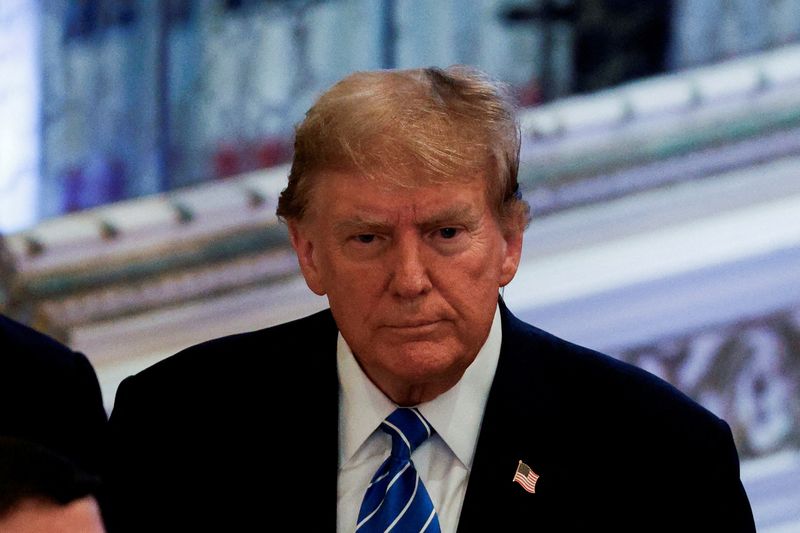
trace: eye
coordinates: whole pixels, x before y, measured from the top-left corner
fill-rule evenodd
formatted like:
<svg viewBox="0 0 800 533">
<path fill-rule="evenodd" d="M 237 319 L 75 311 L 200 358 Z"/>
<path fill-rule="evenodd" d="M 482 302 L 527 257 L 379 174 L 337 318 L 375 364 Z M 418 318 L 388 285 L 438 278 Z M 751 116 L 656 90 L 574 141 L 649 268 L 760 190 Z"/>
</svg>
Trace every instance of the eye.
<svg viewBox="0 0 800 533">
<path fill-rule="evenodd" d="M 458 229 L 453 227 L 444 227 L 446 228 L 441 228 L 437 231 L 441 237 L 445 239 L 451 239 L 455 237 L 458 233 Z"/>
<path fill-rule="evenodd" d="M 355 237 L 357 241 L 361 243 L 368 244 L 374 242 L 375 238 L 375 234 L 360 234 Z"/>
</svg>

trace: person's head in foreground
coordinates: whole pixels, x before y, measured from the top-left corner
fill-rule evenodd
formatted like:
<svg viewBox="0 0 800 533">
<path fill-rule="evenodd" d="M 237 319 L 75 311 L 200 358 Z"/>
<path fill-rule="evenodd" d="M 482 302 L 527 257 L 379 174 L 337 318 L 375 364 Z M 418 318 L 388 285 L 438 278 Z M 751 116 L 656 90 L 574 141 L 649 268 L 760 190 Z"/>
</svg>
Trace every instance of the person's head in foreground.
<svg viewBox="0 0 800 533">
<path fill-rule="evenodd" d="M 316 294 L 326 295 L 338 327 L 366 374 L 386 395 L 400 405 L 413 405 L 432 399 L 456 384 L 487 338 L 498 301 L 498 290 L 510 282 L 517 271 L 529 209 L 519 195 L 517 178 L 520 138 L 513 105 L 503 87 L 467 67 L 355 73 L 338 83 L 318 100 L 297 129 L 294 159 L 287 187 L 281 196 L 277 213 L 287 222 L 305 281 Z"/>
<path fill-rule="evenodd" d="M 0 437 L 0 532 L 9 533 L 101 533 L 105 531 L 97 500 L 95 496 L 98 486 L 97 479 L 86 474 L 65 458 L 37 444 L 19 439 Z"/>
</svg>

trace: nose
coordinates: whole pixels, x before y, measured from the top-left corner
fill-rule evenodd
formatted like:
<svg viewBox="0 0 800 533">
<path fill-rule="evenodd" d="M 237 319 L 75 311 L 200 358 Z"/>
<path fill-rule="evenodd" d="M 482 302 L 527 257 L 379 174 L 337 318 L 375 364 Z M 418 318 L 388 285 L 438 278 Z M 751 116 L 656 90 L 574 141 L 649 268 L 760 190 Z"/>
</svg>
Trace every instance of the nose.
<svg viewBox="0 0 800 533">
<path fill-rule="evenodd" d="M 427 265 L 421 252 L 421 244 L 415 237 L 399 239 L 395 243 L 395 253 L 389 258 L 391 271 L 390 288 L 393 294 L 406 299 L 415 298 L 429 292 L 432 287 Z"/>
</svg>

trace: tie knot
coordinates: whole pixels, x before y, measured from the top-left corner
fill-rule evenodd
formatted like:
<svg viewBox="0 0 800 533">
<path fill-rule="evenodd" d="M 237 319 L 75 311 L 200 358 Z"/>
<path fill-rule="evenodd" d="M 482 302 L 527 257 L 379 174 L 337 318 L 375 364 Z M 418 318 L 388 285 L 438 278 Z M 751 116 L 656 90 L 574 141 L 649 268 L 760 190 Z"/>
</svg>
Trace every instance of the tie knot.
<svg viewBox="0 0 800 533">
<path fill-rule="evenodd" d="M 381 429 L 392 436 L 392 457 L 408 458 L 418 446 L 434 433 L 433 428 L 416 408 L 401 408 L 397 409 L 382 422 Z"/>
</svg>

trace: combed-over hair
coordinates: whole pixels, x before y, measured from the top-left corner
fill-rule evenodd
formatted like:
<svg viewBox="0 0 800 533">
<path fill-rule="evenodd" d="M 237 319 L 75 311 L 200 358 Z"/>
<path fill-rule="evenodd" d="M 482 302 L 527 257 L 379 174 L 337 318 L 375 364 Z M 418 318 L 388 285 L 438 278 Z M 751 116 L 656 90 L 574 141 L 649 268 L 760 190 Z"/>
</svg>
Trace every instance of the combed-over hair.
<svg viewBox="0 0 800 533">
<path fill-rule="evenodd" d="M 301 220 L 307 211 L 314 184 L 327 171 L 355 172 L 365 177 L 391 181 L 401 186 L 486 179 L 488 199 L 500 221 L 508 227 L 523 227 L 528 223 L 529 207 L 518 192 L 518 175 L 520 138 L 515 108 L 505 86 L 491 80 L 478 70 L 460 65 L 444 69 L 435 68 L 358 72 L 344 78 L 320 97 L 296 129 L 294 156 L 287 186 L 280 197 L 276 214 L 284 220 Z"/>
</svg>

